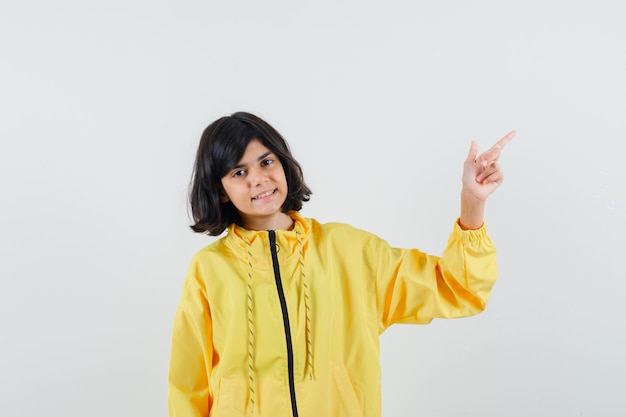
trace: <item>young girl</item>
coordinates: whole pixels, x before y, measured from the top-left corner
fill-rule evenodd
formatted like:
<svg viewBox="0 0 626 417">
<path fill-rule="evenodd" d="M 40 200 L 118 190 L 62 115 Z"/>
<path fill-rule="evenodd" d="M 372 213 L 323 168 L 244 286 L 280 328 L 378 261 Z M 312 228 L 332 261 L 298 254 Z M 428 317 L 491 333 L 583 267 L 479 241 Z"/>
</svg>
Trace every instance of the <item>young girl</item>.
<svg viewBox="0 0 626 417">
<path fill-rule="evenodd" d="M 504 179 L 497 162 L 502 147 L 515 136 L 513 131 L 477 158 L 477 144 L 473 142 L 464 167 L 460 214 L 441 258 L 410 249 L 394 249 L 377 236 L 341 223 L 321 224 L 297 212 L 312 193 L 303 180 L 302 170 L 279 133 L 260 118 L 241 112 L 217 120 L 204 130 L 197 154 L 190 198 L 195 231 L 217 236 L 227 229 L 227 235 L 197 253 L 188 271 L 174 325 L 169 378 L 169 411 L 171 417 L 219 416 L 320 417 L 332 416 L 375 417 L 381 414 L 381 371 L 379 361 L 379 335 L 393 323 L 428 323 L 436 317 L 454 318 L 477 314 L 484 309 L 497 275 L 495 249 L 486 233 L 483 218 L 485 200 Z"/>
</svg>

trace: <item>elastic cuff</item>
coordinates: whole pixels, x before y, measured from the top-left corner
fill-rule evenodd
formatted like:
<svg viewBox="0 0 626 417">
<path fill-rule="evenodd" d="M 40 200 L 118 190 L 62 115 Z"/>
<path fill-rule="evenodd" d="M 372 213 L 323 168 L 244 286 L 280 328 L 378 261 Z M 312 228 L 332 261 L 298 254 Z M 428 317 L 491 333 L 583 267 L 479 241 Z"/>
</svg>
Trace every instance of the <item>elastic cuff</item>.
<svg viewBox="0 0 626 417">
<path fill-rule="evenodd" d="M 468 230 L 463 230 L 460 225 L 460 217 L 455 222 L 453 234 L 458 240 L 467 242 L 471 241 L 482 240 L 487 234 L 486 228 L 486 224 L 484 221 L 480 228 L 476 229 Z"/>
</svg>

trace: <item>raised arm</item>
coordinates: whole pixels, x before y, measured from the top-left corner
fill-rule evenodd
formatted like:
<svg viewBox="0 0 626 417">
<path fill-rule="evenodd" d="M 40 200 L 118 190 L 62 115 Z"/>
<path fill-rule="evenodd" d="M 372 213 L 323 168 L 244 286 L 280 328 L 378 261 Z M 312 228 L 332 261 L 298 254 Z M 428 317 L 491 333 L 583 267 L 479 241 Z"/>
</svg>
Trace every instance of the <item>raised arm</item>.
<svg viewBox="0 0 626 417">
<path fill-rule="evenodd" d="M 469 153 L 464 165 L 462 181 L 463 185 L 461 196 L 461 205 L 460 226 L 464 229 L 477 229 L 481 227 L 483 222 L 485 204 L 487 199 L 498 187 L 502 182 L 504 177 L 498 162 L 501 152 L 505 145 L 515 137 L 516 131 L 512 131 L 507 134 L 494 145 L 490 149 L 478 156 L 478 146 L 476 141 L 472 141 Z"/>
</svg>

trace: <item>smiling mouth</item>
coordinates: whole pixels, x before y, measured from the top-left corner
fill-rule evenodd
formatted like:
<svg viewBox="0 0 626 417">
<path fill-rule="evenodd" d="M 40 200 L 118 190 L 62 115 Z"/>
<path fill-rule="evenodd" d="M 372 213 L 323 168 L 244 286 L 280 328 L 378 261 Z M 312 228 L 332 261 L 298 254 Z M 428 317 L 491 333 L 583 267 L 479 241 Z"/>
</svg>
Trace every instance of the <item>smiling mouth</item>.
<svg viewBox="0 0 626 417">
<path fill-rule="evenodd" d="M 258 200 L 269 196 L 275 193 L 276 191 L 276 189 L 274 189 L 258 195 L 254 197 L 253 196 L 253 200 Z"/>
</svg>

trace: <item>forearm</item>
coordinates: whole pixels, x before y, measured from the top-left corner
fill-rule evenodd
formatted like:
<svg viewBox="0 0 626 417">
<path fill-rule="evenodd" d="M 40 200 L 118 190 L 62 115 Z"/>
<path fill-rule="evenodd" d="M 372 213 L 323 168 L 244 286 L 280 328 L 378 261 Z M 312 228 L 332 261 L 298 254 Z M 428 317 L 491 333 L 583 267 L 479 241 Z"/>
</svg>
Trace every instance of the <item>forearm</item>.
<svg viewBox="0 0 626 417">
<path fill-rule="evenodd" d="M 466 192 L 462 190 L 461 195 L 461 204 L 460 225 L 463 230 L 472 230 L 480 228 L 484 221 L 484 217 L 485 201 L 477 199 Z"/>
<path fill-rule="evenodd" d="M 382 243 L 379 250 L 376 284 L 379 326 L 381 332 L 393 323 L 412 323 L 427 324 L 434 318 L 451 318 L 471 316 L 480 312 L 485 308 L 491 289 L 497 278 L 496 251 L 484 225 L 474 230 L 463 230 L 456 222 L 441 257 L 429 255 L 416 249 L 404 249 L 390 248 L 386 242 Z M 369 260 L 376 256 L 369 254 Z"/>
</svg>

